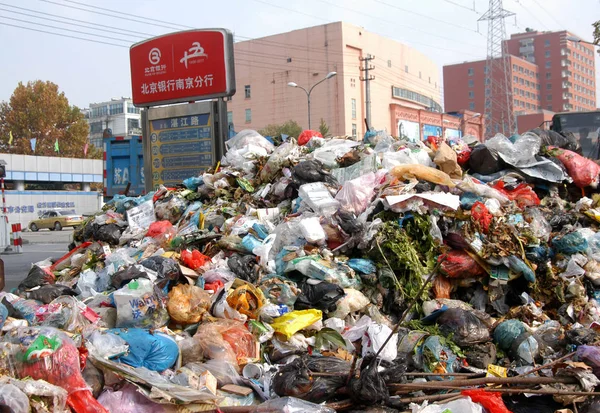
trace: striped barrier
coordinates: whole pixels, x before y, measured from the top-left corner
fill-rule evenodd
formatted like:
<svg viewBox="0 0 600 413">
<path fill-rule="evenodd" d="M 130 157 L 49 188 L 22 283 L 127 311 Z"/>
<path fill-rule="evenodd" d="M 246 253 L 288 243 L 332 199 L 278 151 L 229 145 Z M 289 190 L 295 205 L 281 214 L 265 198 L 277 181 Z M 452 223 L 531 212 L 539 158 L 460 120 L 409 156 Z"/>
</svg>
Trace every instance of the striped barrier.
<svg viewBox="0 0 600 413">
<path fill-rule="evenodd" d="M 23 253 L 22 246 L 22 241 L 21 232 L 22 228 L 20 223 L 16 223 L 18 224 L 13 224 L 11 225 L 12 229 L 12 243 L 15 249 L 15 252 L 19 253 Z"/>
</svg>

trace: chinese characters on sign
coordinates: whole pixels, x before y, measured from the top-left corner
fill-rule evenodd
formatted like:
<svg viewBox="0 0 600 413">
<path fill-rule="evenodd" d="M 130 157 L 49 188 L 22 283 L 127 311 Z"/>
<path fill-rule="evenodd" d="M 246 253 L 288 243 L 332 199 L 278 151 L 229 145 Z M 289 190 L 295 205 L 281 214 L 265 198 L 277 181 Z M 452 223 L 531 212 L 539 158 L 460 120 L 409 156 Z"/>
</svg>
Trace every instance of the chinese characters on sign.
<svg viewBox="0 0 600 413">
<path fill-rule="evenodd" d="M 75 202 L 38 202 L 36 206 L 30 205 L 6 206 L 7 213 L 34 213 L 36 208 L 39 209 L 70 208 L 75 208 Z"/>
<path fill-rule="evenodd" d="M 141 87 L 141 93 L 145 95 L 150 94 L 161 93 L 167 91 L 171 91 L 188 89 L 201 88 L 204 86 L 212 86 L 213 82 L 213 74 L 208 74 L 204 76 L 197 76 L 194 78 L 190 77 L 185 79 L 180 78 L 175 80 L 171 79 L 166 81 L 161 81 L 148 83 L 144 83 Z"/>
</svg>

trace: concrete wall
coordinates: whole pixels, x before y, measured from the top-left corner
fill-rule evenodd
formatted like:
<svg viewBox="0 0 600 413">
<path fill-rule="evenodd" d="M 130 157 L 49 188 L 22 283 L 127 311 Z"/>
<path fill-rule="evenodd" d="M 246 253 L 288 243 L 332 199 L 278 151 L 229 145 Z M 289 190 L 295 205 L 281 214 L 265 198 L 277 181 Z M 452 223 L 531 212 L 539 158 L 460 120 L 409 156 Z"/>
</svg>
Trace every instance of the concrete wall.
<svg viewBox="0 0 600 413">
<path fill-rule="evenodd" d="M 541 111 L 537 113 L 527 114 L 521 115 L 517 117 L 517 125 L 519 133 L 523 133 L 532 129 L 540 127 L 547 129 L 550 127 L 550 123 L 544 123 L 551 121 L 553 116 L 556 113 L 549 111 Z"/>
<path fill-rule="evenodd" d="M 76 158 L 53 157 L 22 155 L 0 153 L 0 159 L 6 161 L 6 180 L 21 181 L 64 182 L 75 182 L 82 183 L 103 182 L 103 165 L 102 160 L 95 160 Z"/>
<path fill-rule="evenodd" d="M 360 58 L 370 54 L 376 57 L 370 64 L 377 68 L 371 73 L 376 79 L 371 83 L 372 123 L 375 128 L 392 131 L 392 120 L 390 116 L 389 105 L 394 102 L 425 109 L 423 104 L 392 98 L 392 86 L 405 88 L 432 98 L 441 105 L 440 76 L 438 66 L 423 54 L 401 43 L 370 33 L 359 27 L 341 22 L 337 22 L 248 41 L 235 43 L 235 59 L 237 92 L 227 107 L 232 114 L 234 126 L 237 131 L 247 128 L 260 129 L 269 124 L 279 124 L 291 119 L 296 121 L 304 128 L 308 127 L 307 96 L 301 89 L 287 86 L 290 81 L 308 89 L 332 71 L 338 72 L 336 76 L 316 86 L 311 95 L 311 127 L 317 130 L 322 117 L 333 135 L 351 135 L 355 124 L 359 136 L 364 135 L 365 99 L 365 82 L 359 81 L 362 74 Z M 352 117 L 352 99 L 356 99 L 356 117 Z M 245 85 L 250 86 L 250 98 L 245 97 Z M 248 108 L 251 112 L 251 120 L 247 123 L 245 115 Z"/>
</svg>

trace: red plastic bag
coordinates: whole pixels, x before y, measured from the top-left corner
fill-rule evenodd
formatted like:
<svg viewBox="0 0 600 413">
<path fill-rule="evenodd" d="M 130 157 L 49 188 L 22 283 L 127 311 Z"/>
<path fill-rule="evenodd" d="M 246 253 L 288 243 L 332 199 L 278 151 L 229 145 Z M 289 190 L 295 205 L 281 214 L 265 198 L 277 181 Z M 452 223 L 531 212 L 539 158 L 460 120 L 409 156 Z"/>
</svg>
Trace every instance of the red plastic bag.
<svg viewBox="0 0 600 413">
<path fill-rule="evenodd" d="M 490 392 L 483 389 L 473 389 L 471 390 L 465 390 L 461 391 L 461 395 L 470 397 L 473 402 L 481 404 L 489 413 L 512 413 L 506 406 L 503 401 L 501 393 L 497 392 Z"/>
<path fill-rule="evenodd" d="M 314 137 L 324 138 L 320 132 L 312 130 L 304 130 L 300 135 L 298 138 L 298 144 L 302 146 L 306 144 Z"/>
<path fill-rule="evenodd" d="M 474 278 L 482 276 L 485 274 L 485 270 L 466 252 L 458 250 L 452 250 L 446 254 L 446 255 L 440 266 L 440 272 L 449 278 Z M 439 259 L 442 259 L 442 255 Z"/>
<path fill-rule="evenodd" d="M 481 228 L 485 234 L 489 231 L 489 227 L 492 221 L 493 217 L 487 208 L 483 203 L 478 201 L 472 206 L 471 211 L 471 216 L 474 221 L 479 224 L 480 228 Z"/>
<path fill-rule="evenodd" d="M 212 359 L 225 360 L 235 365 L 244 364 L 258 356 L 256 342 L 254 337 L 242 322 L 225 319 L 220 319 L 212 323 L 201 323 L 194 337 L 202 348 L 205 355 Z"/>
<path fill-rule="evenodd" d="M 194 270 L 196 270 L 202 267 L 207 263 L 211 261 L 211 258 L 201 253 L 197 250 L 190 251 L 188 250 L 183 250 L 181 253 L 181 261 L 188 267 Z"/>
<path fill-rule="evenodd" d="M 534 206 L 540 204 L 540 199 L 530 186 L 524 183 L 519 184 L 515 189 L 511 190 L 506 189 L 503 181 L 498 181 L 493 187 L 501 192 L 507 196 L 511 200 L 516 201 L 519 208 L 523 209 L 528 206 Z"/>
<path fill-rule="evenodd" d="M 166 221 L 157 221 L 150 224 L 148 231 L 146 236 L 154 238 L 160 237 L 164 234 L 175 233 L 173 226 L 170 222 L 165 220 Z"/>
<path fill-rule="evenodd" d="M 547 147 L 551 150 L 556 150 L 556 157 L 563 163 L 576 186 L 582 188 L 589 186 L 596 188 L 598 186 L 600 171 L 600 166 L 591 160 L 571 151 L 554 147 Z"/>
</svg>

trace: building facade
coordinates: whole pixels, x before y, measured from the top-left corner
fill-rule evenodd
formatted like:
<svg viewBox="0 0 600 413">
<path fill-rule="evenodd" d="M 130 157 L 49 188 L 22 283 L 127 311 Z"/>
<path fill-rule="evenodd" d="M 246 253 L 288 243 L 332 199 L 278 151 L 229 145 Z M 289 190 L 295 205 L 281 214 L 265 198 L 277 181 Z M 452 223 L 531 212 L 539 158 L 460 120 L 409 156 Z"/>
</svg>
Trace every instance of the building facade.
<svg viewBox="0 0 600 413">
<path fill-rule="evenodd" d="M 510 85 L 509 90 L 512 115 L 516 118 L 519 132 L 523 132 L 522 126 L 529 123 L 517 121 L 521 116 L 536 113 L 571 111 L 596 110 L 595 83 L 595 71 L 594 54 L 592 46 L 567 40 L 572 34 L 566 31 L 556 32 L 542 32 L 530 31 L 511 36 L 507 43 L 510 77 Z M 479 60 L 444 66 L 443 70 L 444 80 L 444 101 L 446 110 L 451 112 L 463 109 L 485 113 L 485 97 L 488 89 L 485 82 L 486 60 Z M 497 123 L 505 123 L 500 118 Z M 498 131 L 489 131 L 494 134 Z"/>
<path fill-rule="evenodd" d="M 295 119 L 304 129 L 308 128 L 308 103 L 306 93 L 299 88 L 289 87 L 288 83 L 293 82 L 308 90 L 332 71 L 338 73 L 314 88 L 311 94 L 311 129 L 318 129 L 321 119 L 327 124 L 332 135 L 363 136 L 365 129 L 366 105 L 365 72 L 360 70 L 366 66 L 360 58 L 375 57 L 367 63 L 375 68 L 368 73 L 375 78 L 370 82 L 371 118 L 372 127 L 386 130 L 392 135 L 399 136 L 399 122 L 393 115 L 397 106 L 441 112 L 441 87 L 438 66 L 430 59 L 416 50 L 396 41 L 368 32 L 362 28 L 341 21 L 252 40 L 235 43 L 235 62 L 237 93 L 228 104 L 228 119 L 237 131 L 248 128 L 259 130 L 270 124 L 279 124 Z"/>
<path fill-rule="evenodd" d="M 140 108 L 136 108 L 133 104 L 131 98 L 113 98 L 110 101 L 90 104 L 88 109 L 84 112 L 90 127 L 90 131 L 89 135 L 90 143 L 100 149 L 103 149 L 103 137 L 116 136 L 141 135 L 141 121 Z"/>
</svg>

